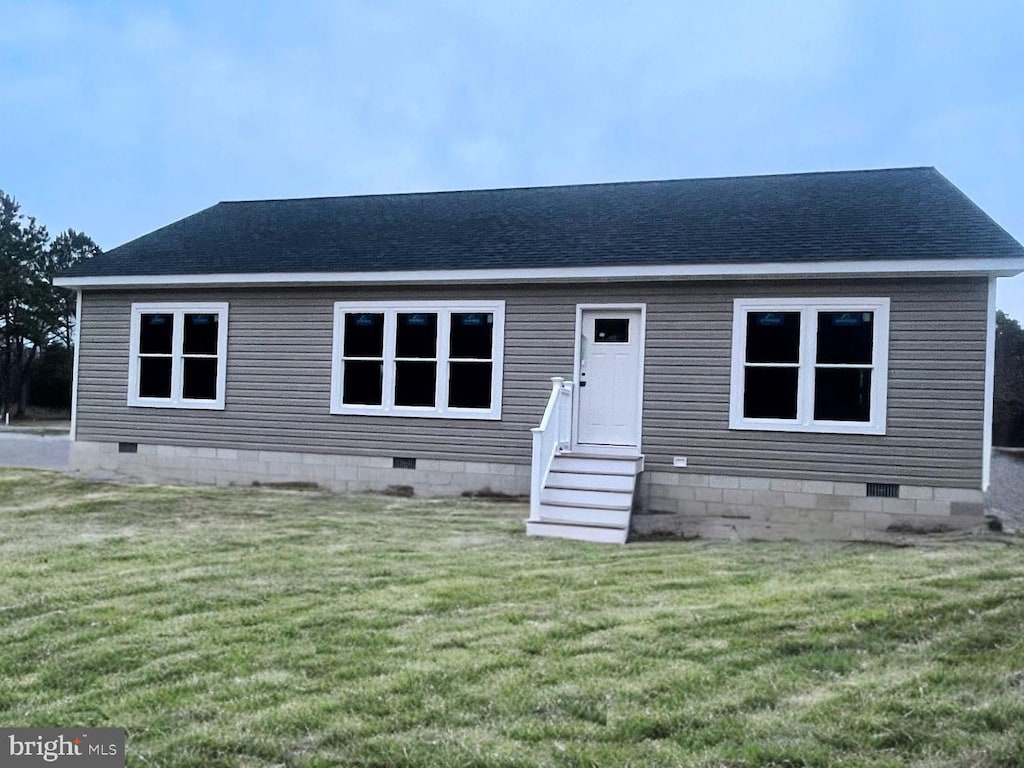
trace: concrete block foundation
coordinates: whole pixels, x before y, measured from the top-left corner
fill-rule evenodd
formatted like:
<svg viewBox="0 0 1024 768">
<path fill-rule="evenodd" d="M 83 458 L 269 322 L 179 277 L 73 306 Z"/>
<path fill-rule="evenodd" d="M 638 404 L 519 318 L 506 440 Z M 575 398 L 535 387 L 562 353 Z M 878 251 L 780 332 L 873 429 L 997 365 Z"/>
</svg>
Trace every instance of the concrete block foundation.
<svg viewBox="0 0 1024 768">
<path fill-rule="evenodd" d="M 310 483 L 338 492 L 407 492 L 428 496 L 457 496 L 465 494 L 526 496 L 530 489 L 530 466 L 417 458 L 416 468 L 395 468 L 393 457 L 346 455 L 138 444 L 133 452 L 121 452 L 118 443 L 77 441 L 70 444 L 70 469 L 87 474 L 103 474 L 142 482 L 223 485 L 243 485 L 299 482 Z"/>
<path fill-rule="evenodd" d="M 638 475 L 630 535 L 631 539 L 663 536 L 722 539 L 882 541 L 894 533 L 937 532 L 971 528 L 984 524 L 984 495 L 977 489 L 901 485 L 896 498 L 868 496 L 866 483 L 721 475 L 649 470 Z M 429 496 L 458 496 L 466 494 L 528 496 L 530 489 L 530 464 L 504 464 L 416 457 L 416 468 L 396 468 L 395 457 L 406 458 L 400 450 L 392 456 L 362 456 L 276 451 L 77 441 L 70 444 L 70 469 L 92 475 L 103 475 L 145 482 L 241 485 L 302 482 L 339 492 L 395 492 Z"/>
<path fill-rule="evenodd" d="M 648 470 L 639 476 L 631 527 L 631 538 L 670 536 L 693 538 L 778 540 L 783 539 L 860 541 L 882 539 L 894 533 L 925 533 L 967 529 L 984 524 L 984 497 L 980 489 L 900 485 L 897 498 L 867 496 L 867 484 L 784 478 L 740 477 Z"/>
</svg>

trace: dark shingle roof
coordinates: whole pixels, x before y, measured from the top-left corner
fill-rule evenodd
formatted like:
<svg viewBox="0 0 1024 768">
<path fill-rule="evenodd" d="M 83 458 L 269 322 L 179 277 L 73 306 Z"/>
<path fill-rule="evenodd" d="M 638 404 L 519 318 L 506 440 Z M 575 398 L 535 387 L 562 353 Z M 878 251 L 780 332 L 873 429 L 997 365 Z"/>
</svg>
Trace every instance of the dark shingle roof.
<svg viewBox="0 0 1024 768">
<path fill-rule="evenodd" d="M 370 271 L 780 262 L 813 262 L 1024 257 L 1024 248 L 934 168 L 898 169 L 432 193 L 235 202 L 223 202 L 129 242 L 66 272 L 65 276 L 98 276 Z"/>
</svg>

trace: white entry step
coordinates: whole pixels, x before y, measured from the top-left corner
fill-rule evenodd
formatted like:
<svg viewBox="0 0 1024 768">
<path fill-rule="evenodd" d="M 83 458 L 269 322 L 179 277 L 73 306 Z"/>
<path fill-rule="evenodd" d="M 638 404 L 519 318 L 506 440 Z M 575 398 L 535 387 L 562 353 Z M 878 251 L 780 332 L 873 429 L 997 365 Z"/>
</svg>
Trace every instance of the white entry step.
<svg viewBox="0 0 1024 768">
<path fill-rule="evenodd" d="M 612 456 L 600 454 L 566 452 L 555 455 L 543 486 L 534 517 L 527 521 L 527 534 L 531 536 L 545 536 L 608 543 L 625 543 L 628 534 L 637 474 L 643 470 L 643 456 Z"/>
<path fill-rule="evenodd" d="M 627 490 L 610 490 L 579 488 L 569 489 L 555 488 L 545 485 L 541 493 L 540 500 L 542 505 L 571 506 L 577 506 L 597 509 L 626 510 L 631 509 L 633 491 L 632 487 Z"/>
<path fill-rule="evenodd" d="M 628 528 L 630 517 L 630 509 L 606 509 L 584 506 L 542 504 L 539 511 L 539 521 L 605 527 Z"/>
<path fill-rule="evenodd" d="M 560 538 L 598 543 L 617 544 L 625 544 L 629 529 L 595 527 L 541 522 L 527 521 L 527 536 Z"/>
<path fill-rule="evenodd" d="M 634 477 L 643 470 L 643 456 L 614 456 L 586 453 L 570 452 L 556 454 L 553 458 L 550 472 L 570 472 L 580 474 L 619 475 L 626 475 Z"/>
<path fill-rule="evenodd" d="M 622 492 L 632 492 L 635 476 L 631 474 L 612 474 L 606 475 L 552 470 L 549 474 L 545 487 L 549 489 L 572 490 L 584 490 Z"/>
</svg>

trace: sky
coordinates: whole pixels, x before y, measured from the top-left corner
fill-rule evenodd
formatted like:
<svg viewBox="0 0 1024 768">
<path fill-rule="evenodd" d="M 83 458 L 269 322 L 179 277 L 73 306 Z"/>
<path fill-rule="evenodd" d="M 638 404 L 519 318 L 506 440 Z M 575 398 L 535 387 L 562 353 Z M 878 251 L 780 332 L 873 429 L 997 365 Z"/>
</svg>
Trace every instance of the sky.
<svg viewBox="0 0 1024 768">
<path fill-rule="evenodd" d="M 526 0 L 151 2 L 0 2 L 0 186 L 54 234 L 69 227 L 86 232 L 107 249 L 223 200 L 443 190 L 910 166 L 935 166 L 1017 239 L 1024 242 L 1024 2 L 964 1 L 663 2 Z M 1024 322 L 1023 277 L 1000 280 L 997 305 Z"/>
</svg>

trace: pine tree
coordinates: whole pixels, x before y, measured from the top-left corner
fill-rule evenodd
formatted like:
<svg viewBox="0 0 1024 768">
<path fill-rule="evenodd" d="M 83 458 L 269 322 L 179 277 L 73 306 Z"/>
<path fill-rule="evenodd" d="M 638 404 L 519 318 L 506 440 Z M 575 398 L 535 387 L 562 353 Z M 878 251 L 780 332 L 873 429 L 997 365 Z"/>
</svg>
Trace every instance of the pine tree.
<svg viewBox="0 0 1024 768">
<path fill-rule="evenodd" d="M 40 347 L 46 346 L 48 333 L 40 307 L 46 305 L 50 286 L 42 270 L 48 236 L 45 228 L 37 224 L 34 218 L 22 215 L 15 199 L 0 190 L 0 411 L 9 412 L 14 405 L 16 415 L 23 413 L 29 372 Z"/>
<path fill-rule="evenodd" d="M 0 414 L 13 412 L 16 417 L 24 415 L 33 367 L 43 350 L 51 346 L 65 348 L 70 376 L 72 332 L 76 312 L 74 291 L 52 286 L 53 277 L 59 271 L 101 251 L 87 235 L 71 230 L 64 231 L 50 245 L 48 231 L 32 217 L 25 216 L 14 198 L 0 190 Z"/>
<path fill-rule="evenodd" d="M 993 443 L 998 446 L 1024 446 L 1024 332 L 1018 322 L 1001 311 L 997 311 L 996 322 L 994 386 L 993 399 Z"/>
</svg>

